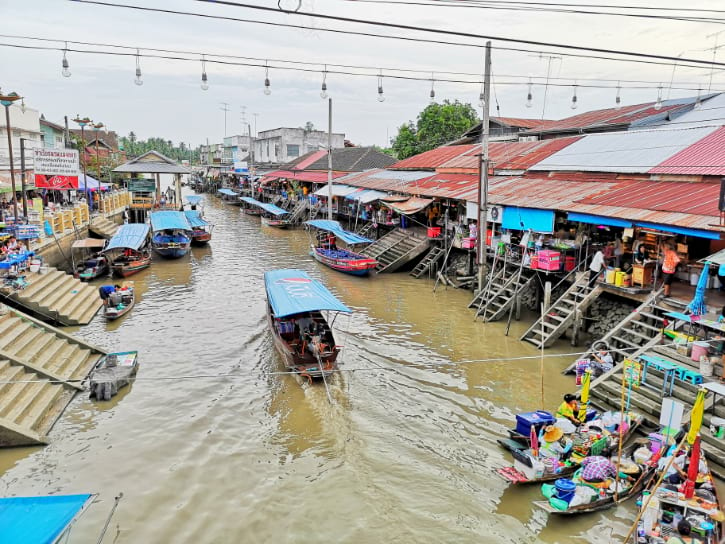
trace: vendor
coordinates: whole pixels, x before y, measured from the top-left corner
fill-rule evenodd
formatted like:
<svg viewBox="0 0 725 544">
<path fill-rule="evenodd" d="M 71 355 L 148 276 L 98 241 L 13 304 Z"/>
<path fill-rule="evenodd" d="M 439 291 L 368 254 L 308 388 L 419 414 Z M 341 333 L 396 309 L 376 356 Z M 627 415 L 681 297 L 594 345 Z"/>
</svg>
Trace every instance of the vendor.
<svg viewBox="0 0 725 544">
<path fill-rule="evenodd" d="M 571 450 L 573 444 L 572 441 L 565 438 L 563 430 L 559 427 L 551 425 L 544 428 L 541 441 L 540 454 L 545 457 L 562 458 Z"/>
<path fill-rule="evenodd" d="M 645 244 L 640 244 L 634 254 L 634 263 L 640 265 L 644 265 L 646 260 L 648 259 L 648 255 Z"/>
<path fill-rule="evenodd" d="M 677 535 L 673 535 L 665 541 L 669 544 L 689 544 L 693 542 L 692 538 L 690 537 L 692 529 L 690 522 L 685 519 L 681 519 L 677 526 Z"/>
<path fill-rule="evenodd" d="M 605 348 L 601 347 L 598 351 L 592 355 L 594 359 L 590 365 L 595 377 L 598 377 L 612 369 L 614 365 L 614 361 L 612 356 Z"/>
<path fill-rule="evenodd" d="M 592 483 L 601 483 L 615 477 L 617 473 L 616 468 L 610 460 L 602 456 L 591 456 L 586 458 L 581 462 L 582 469 L 581 476 L 582 480 Z"/>
<path fill-rule="evenodd" d="M 577 417 L 578 411 L 578 405 L 575 394 L 565 394 L 562 402 L 558 408 L 556 414 L 557 419 L 563 419 L 567 420 L 577 427 L 581 423 Z"/>
</svg>

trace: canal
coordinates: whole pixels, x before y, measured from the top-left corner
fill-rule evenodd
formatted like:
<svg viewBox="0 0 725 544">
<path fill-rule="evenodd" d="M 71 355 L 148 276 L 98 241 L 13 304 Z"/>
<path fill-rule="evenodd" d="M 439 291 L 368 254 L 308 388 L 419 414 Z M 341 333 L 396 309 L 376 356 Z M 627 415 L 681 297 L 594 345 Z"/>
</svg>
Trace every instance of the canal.
<svg viewBox="0 0 725 544">
<path fill-rule="evenodd" d="M 467 307 L 471 292 L 441 288 L 434 294 L 432 280 L 415 280 L 403 273 L 361 279 L 349 277 L 321 267 L 307 256 L 308 234 L 261 227 L 258 221 L 206 194 L 205 216 L 216 225 L 211 247 L 194 249 L 190 258 L 174 261 L 155 260 L 151 268 L 133 278 L 138 294 L 136 307 L 124 319 L 109 325 L 98 315 L 90 325 L 73 332 L 112 351 L 138 349 L 142 364 L 137 381 L 110 402 L 96 403 L 79 394 L 53 429 L 50 446 L 0 451 L 0 495 L 99 492 L 98 500 L 75 527 L 70 542 L 94 542 L 118 492 L 125 493 L 104 542 L 200 542 L 292 542 L 409 543 L 432 542 L 578 543 L 618 541 L 629 527 L 634 505 L 569 520 L 551 519 L 531 506 L 539 489 L 509 487 L 493 470 L 512 461 L 497 444 L 519 412 L 541 408 L 541 362 L 535 349 L 518 341 L 526 322 L 514 322 L 507 337 L 504 324 L 475 324 Z M 331 405 L 322 386 L 301 387 L 293 376 L 277 374 L 282 368 L 266 328 L 263 270 L 299 267 L 325 282 L 355 313 L 334 323 L 344 372 L 333 380 Z M 545 406 L 553 409 L 574 381 L 559 374 L 573 356 L 550 356 L 573 350 L 564 344 L 548 352 L 544 364 Z"/>
</svg>

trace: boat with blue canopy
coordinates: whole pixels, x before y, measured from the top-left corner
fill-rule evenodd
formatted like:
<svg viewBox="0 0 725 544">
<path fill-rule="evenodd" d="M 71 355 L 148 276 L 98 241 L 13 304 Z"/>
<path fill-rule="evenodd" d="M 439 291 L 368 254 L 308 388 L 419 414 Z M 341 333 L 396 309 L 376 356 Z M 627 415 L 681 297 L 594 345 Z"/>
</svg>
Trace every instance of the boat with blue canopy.
<svg viewBox="0 0 725 544">
<path fill-rule="evenodd" d="M 290 212 L 271 203 L 267 203 L 259 202 L 259 206 L 263 211 L 261 218 L 261 224 L 278 228 L 286 228 L 293 224 L 290 218 Z"/>
<path fill-rule="evenodd" d="M 179 258 L 187 254 L 190 249 L 192 228 L 183 212 L 175 211 L 159 211 L 151 214 L 150 217 L 153 234 L 152 239 L 152 247 L 161 256 L 167 258 Z"/>
<path fill-rule="evenodd" d="M 264 276 L 267 298 L 267 310 L 268 322 L 273 334 L 275 347 L 282 357 L 287 369 L 311 380 L 315 378 L 325 378 L 337 370 L 337 358 L 342 346 L 336 346 L 330 325 L 321 312 L 350 313 L 350 309 L 341 302 L 320 282 L 311 278 L 305 271 L 294 269 L 280 269 L 266 272 Z"/>
<path fill-rule="evenodd" d="M 187 202 L 188 202 L 192 210 L 196 210 L 197 208 L 201 203 L 203 199 L 203 197 L 199 195 L 189 195 L 185 197 Z"/>
<path fill-rule="evenodd" d="M 252 215 L 261 216 L 262 212 L 261 202 L 258 200 L 251 197 L 245 197 L 247 196 L 239 198 L 243 205 L 243 211 L 248 215 Z"/>
<path fill-rule="evenodd" d="M 126 277 L 136 273 L 150 266 L 151 258 L 149 247 L 149 240 L 150 226 L 144 223 L 122 224 L 104 251 L 109 260 L 112 274 L 121 277 Z"/>
<path fill-rule="evenodd" d="M 6 497 L 0 498 L 0 541 L 15 544 L 53 544 L 59 542 L 69 534 L 71 527 L 89 506 L 95 495 L 91 494 L 79 494 L 75 495 L 62 495 L 19 497 Z"/>
<path fill-rule="evenodd" d="M 198 210 L 185 210 L 184 214 L 192 228 L 191 241 L 192 245 L 203 245 L 208 243 L 211 239 L 212 235 L 213 225 L 203 218 Z"/>
<path fill-rule="evenodd" d="M 222 201 L 229 204 L 240 206 L 241 204 L 240 198 L 240 194 L 228 188 L 221 188 L 217 191 L 221 196 Z"/>
<path fill-rule="evenodd" d="M 367 275 L 379 265 L 376 260 L 351 250 L 337 247 L 337 241 L 341 240 L 349 247 L 365 244 L 369 244 L 374 241 L 354 233 L 344 230 L 338 221 L 331 220 L 311 220 L 304 223 L 317 230 L 316 243 L 311 244 L 311 256 L 319 262 L 333 269 L 350 275 L 363 276 Z"/>
</svg>

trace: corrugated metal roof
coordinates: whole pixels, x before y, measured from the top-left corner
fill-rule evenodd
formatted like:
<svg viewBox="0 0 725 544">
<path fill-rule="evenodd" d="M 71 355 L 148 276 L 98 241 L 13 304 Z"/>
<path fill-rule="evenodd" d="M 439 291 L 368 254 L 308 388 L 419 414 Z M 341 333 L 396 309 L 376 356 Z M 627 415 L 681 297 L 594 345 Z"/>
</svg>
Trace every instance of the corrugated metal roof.
<svg viewBox="0 0 725 544">
<path fill-rule="evenodd" d="M 714 127 L 676 129 L 671 128 L 641 131 L 630 131 L 588 135 L 531 167 L 530 170 L 567 171 L 586 171 L 632 173 L 645 173 L 661 163 L 714 131 Z"/>
<path fill-rule="evenodd" d="M 500 117 L 492 116 L 491 120 L 513 127 L 529 128 L 542 125 L 542 123 L 551 122 L 551 121 L 536 119 L 513 118 L 511 117 Z"/>
<path fill-rule="evenodd" d="M 294 165 L 294 170 L 303 170 L 316 161 L 323 157 L 327 154 L 327 150 L 318 150 L 310 153 L 301 160 Z"/>
<path fill-rule="evenodd" d="M 697 215 L 684 213 L 666 212 L 615 206 L 592 205 L 576 203 L 573 209 L 566 211 L 575 211 L 603 216 L 614 217 L 635 221 L 639 221 L 694 228 L 714 231 L 719 230 L 711 226 L 719 221 L 708 215 Z"/>
<path fill-rule="evenodd" d="M 540 141 L 526 142 L 513 141 L 509 142 L 490 142 L 489 147 L 489 158 L 494 170 L 525 170 L 547 157 L 571 144 L 581 138 L 581 136 Z M 439 167 L 439 171 L 454 170 L 478 170 L 481 145 L 477 144 L 469 151 L 447 162 Z"/>
<path fill-rule="evenodd" d="M 478 191 L 479 181 L 478 174 L 437 174 L 436 176 L 410 184 L 408 190 L 415 194 L 420 195 L 448 199 L 463 200 L 476 202 L 478 198 Z"/>
<path fill-rule="evenodd" d="M 411 182 L 432 177 L 434 173 L 427 171 L 396 171 L 377 169 L 360 173 L 350 174 L 336 181 L 354 186 L 383 191 L 404 191 L 407 186 Z"/>
<path fill-rule="evenodd" d="M 315 171 L 294 171 L 278 170 L 265 174 L 265 175 L 261 182 L 263 185 L 276 179 L 291 179 L 315 183 L 326 182 L 328 174 L 327 172 Z M 347 175 L 345 172 L 332 172 L 333 179 L 337 179 Z"/>
<path fill-rule="evenodd" d="M 395 169 L 434 169 L 478 146 L 475 144 L 467 144 L 469 145 L 449 146 L 444 146 L 418 154 L 393 164 L 388 168 Z"/>
<path fill-rule="evenodd" d="M 658 174 L 707 175 L 725 175 L 725 127 L 721 127 L 663 162 L 648 172 Z"/>
<path fill-rule="evenodd" d="M 559 180 L 554 178 L 522 177 L 501 177 L 490 183 L 489 194 L 489 202 L 493 204 L 547 209 L 579 211 L 571 209 L 576 201 L 607 191 L 616 186 L 616 182 L 591 182 Z"/>
</svg>

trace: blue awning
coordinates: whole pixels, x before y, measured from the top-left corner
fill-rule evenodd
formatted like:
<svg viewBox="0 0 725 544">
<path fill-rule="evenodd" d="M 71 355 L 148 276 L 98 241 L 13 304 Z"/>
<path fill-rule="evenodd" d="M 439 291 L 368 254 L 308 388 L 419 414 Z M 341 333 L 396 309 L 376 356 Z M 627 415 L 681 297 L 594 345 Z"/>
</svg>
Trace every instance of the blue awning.
<svg viewBox="0 0 725 544">
<path fill-rule="evenodd" d="M 86 505 L 91 498 L 92 494 L 81 494 L 77 495 L 67 495 L 0 498 L 0 541 L 16 544 L 50 544 L 55 543 Z"/>
<path fill-rule="evenodd" d="M 645 222 L 636 222 L 635 224 L 639 227 L 652 229 L 672 233 L 715 240 L 720 240 L 720 233 L 698 229 L 695 229 L 670 225 L 660 224 Z"/>
<path fill-rule="evenodd" d="M 105 252 L 113 249 L 126 248 L 137 250 L 146 242 L 150 229 L 149 224 L 125 224 L 120 226 L 116 234 L 112 237 L 104 251 Z"/>
<path fill-rule="evenodd" d="M 338 238 L 350 245 L 366 243 L 372 243 L 372 240 L 361 236 L 355 233 L 344 230 L 339 222 L 330 220 L 312 220 L 304 222 L 307 224 L 315 228 L 333 233 Z"/>
<path fill-rule="evenodd" d="M 571 221 L 580 222 L 590 224 L 611 226 L 627 228 L 632 227 L 632 222 L 622 219 L 611 217 L 607 217 L 575 212 L 568 212 L 568 219 Z"/>
<path fill-rule="evenodd" d="M 554 220 L 554 211 L 540 209 L 509 206 L 503 206 L 502 229 L 527 230 L 531 230 L 535 232 L 548 233 L 553 232 Z"/>
<path fill-rule="evenodd" d="M 218 193 L 228 196 L 238 196 L 238 193 L 235 192 L 230 189 L 226 188 L 222 188 L 218 190 Z"/>
<path fill-rule="evenodd" d="M 325 310 L 350 313 L 350 309 L 343 304 L 320 282 L 309 277 L 306 272 L 295 269 L 282 269 L 265 272 L 264 276 L 268 301 L 276 318 L 280 318 L 307 312 Z"/>
<path fill-rule="evenodd" d="M 289 214 L 290 212 L 279 207 L 273 204 L 259 202 L 257 205 L 265 211 L 273 215 L 278 216 Z"/>
<path fill-rule="evenodd" d="M 211 223 L 209 223 L 201 217 L 199 211 L 195 210 L 185 210 L 184 213 L 190 225 L 194 228 L 207 226 Z"/>
<path fill-rule="evenodd" d="M 152 230 L 155 232 L 162 230 L 170 229 L 191 230 L 191 226 L 183 213 L 178 211 L 159 211 L 151 214 L 150 218 Z"/>
<path fill-rule="evenodd" d="M 246 197 L 241 197 L 241 200 L 244 202 L 254 206 L 259 206 L 263 203 L 251 197 L 248 197 L 244 196 Z"/>
<path fill-rule="evenodd" d="M 192 205 L 197 205 L 202 201 L 203 197 L 198 195 L 188 195 L 190 196 L 186 196 L 186 200 Z"/>
</svg>

